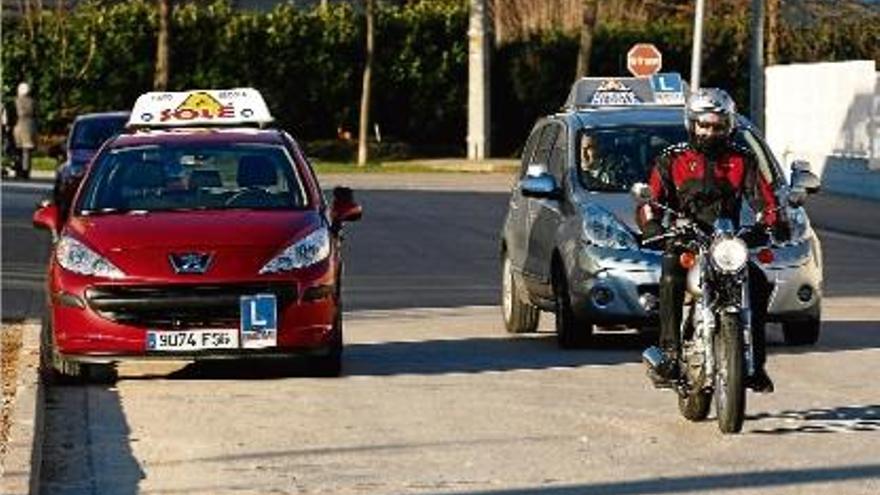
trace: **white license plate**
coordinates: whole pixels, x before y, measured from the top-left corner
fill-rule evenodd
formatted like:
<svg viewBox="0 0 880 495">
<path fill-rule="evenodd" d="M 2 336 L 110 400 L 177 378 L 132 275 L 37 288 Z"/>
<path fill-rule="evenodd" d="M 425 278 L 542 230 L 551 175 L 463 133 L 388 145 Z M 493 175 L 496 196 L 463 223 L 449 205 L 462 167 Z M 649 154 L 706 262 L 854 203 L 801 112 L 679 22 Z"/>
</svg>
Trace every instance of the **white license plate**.
<svg viewBox="0 0 880 495">
<path fill-rule="evenodd" d="M 147 331 L 147 351 L 190 351 L 220 349 L 237 349 L 239 345 L 239 329 L 199 329 L 195 330 L 181 330 Z"/>
</svg>

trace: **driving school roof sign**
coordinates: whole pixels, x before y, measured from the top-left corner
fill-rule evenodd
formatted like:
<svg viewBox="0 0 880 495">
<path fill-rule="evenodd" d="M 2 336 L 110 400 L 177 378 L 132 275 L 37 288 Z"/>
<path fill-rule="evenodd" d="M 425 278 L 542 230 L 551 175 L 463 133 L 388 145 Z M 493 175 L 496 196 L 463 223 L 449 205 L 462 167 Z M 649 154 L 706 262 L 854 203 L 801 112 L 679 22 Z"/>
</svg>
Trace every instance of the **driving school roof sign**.
<svg viewBox="0 0 880 495">
<path fill-rule="evenodd" d="M 678 73 L 661 73 L 648 77 L 594 77 L 582 78 L 574 83 L 565 104 L 565 108 L 589 108 L 635 106 L 646 105 L 684 105 L 686 86 Z"/>
<path fill-rule="evenodd" d="M 153 127 L 255 125 L 262 126 L 274 121 L 260 93 L 252 88 L 237 88 L 225 90 L 194 90 L 182 92 L 152 92 L 141 95 L 137 100 L 131 113 L 127 127 Z"/>
</svg>

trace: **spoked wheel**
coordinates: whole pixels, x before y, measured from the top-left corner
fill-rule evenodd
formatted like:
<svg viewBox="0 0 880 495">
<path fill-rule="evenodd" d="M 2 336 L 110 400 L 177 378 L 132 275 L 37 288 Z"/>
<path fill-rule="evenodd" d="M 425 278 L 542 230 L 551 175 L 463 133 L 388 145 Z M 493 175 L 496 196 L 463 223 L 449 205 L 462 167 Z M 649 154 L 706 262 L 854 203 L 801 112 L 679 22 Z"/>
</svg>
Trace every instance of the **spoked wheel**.
<svg viewBox="0 0 880 495">
<path fill-rule="evenodd" d="M 574 349 L 586 347 L 590 343 L 592 335 L 592 325 L 588 322 L 578 318 L 572 309 L 568 283 L 563 269 L 557 265 L 553 271 L 553 282 L 555 305 L 555 325 L 559 347 L 565 349 Z"/>
<path fill-rule="evenodd" d="M 536 331 L 539 320 L 539 309 L 526 301 L 522 300 L 512 269 L 510 260 L 506 252 L 504 254 L 502 265 L 502 313 L 505 327 L 509 333 L 528 333 Z"/>
<path fill-rule="evenodd" d="M 745 397 L 744 370 L 744 361 L 741 325 L 737 316 L 729 314 L 722 314 L 720 320 L 720 329 L 714 340 L 714 350 L 716 362 L 715 387 L 715 400 L 719 429 L 725 434 L 741 432 L 744 419 L 746 402 Z"/>
</svg>

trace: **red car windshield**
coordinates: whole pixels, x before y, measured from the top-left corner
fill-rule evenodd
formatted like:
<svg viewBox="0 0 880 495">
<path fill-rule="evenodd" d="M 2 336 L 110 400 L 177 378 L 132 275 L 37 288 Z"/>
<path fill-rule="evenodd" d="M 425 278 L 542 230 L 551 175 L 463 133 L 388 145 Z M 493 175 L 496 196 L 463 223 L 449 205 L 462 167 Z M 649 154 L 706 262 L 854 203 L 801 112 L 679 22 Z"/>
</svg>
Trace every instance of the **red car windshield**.
<svg viewBox="0 0 880 495">
<path fill-rule="evenodd" d="M 96 161 L 81 193 L 76 210 L 78 214 L 86 215 L 136 211 L 217 210 L 228 209 L 301 209 L 307 207 L 308 202 L 303 186 L 285 149 L 277 145 L 243 144 L 200 146 L 144 146 L 106 150 Z"/>
</svg>

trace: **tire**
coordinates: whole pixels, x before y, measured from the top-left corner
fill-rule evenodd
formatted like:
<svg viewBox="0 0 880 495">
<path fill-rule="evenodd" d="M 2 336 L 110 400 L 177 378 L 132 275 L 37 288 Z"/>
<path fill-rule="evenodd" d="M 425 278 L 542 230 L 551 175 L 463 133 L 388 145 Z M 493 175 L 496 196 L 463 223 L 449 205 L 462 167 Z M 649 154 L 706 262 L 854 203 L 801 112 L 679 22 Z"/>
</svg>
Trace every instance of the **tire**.
<svg viewBox="0 0 880 495">
<path fill-rule="evenodd" d="M 342 371 L 343 337 L 342 310 L 338 308 L 336 317 L 334 323 L 333 334 L 327 355 L 313 356 L 309 359 L 308 366 L 308 372 L 310 376 L 328 378 L 339 377 Z"/>
<path fill-rule="evenodd" d="M 718 425 L 721 432 L 727 434 L 740 432 L 742 428 L 745 414 L 745 404 L 744 361 L 742 328 L 737 315 L 722 314 L 720 318 L 720 328 L 714 339 L 714 350 L 716 365 L 714 391 Z"/>
<path fill-rule="evenodd" d="M 684 418 L 690 421 L 702 421 L 707 418 L 712 402 L 712 393 L 704 390 L 692 391 L 688 396 L 679 396 L 679 408 L 680 412 Z"/>
<path fill-rule="evenodd" d="M 578 318 L 572 308 L 567 279 L 561 266 L 557 263 L 553 270 L 552 280 L 554 292 L 555 308 L 555 327 L 559 347 L 563 349 L 576 349 L 586 347 L 590 344 L 592 333 L 592 325 L 588 322 Z"/>
<path fill-rule="evenodd" d="M 505 251 L 503 255 L 502 268 L 502 282 L 501 305 L 503 319 L 507 332 L 515 334 L 536 332 L 539 320 L 539 309 L 521 298 L 519 288 L 516 282 L 509 257 Z"/>
<path fill-rule="evenodd" d="M 45 384 L 54 385 L 76 385 L 88 383 L 111 385 L 117 381 L 118 375 L 114 364 L 80 363 L 63 357 L 56 351 L 52 329 L 48 316 L 43 318 L 41 333 L 40 374 Z"/>
<path fill-rule="evenodd" d="M 810 346 L 814 345 L 818 342 L 821 326 L 821 321 L 819 317 L 806 320 L 783 322 L 782 327 L 785 344 L 789 346 Z"/>
</svg>

